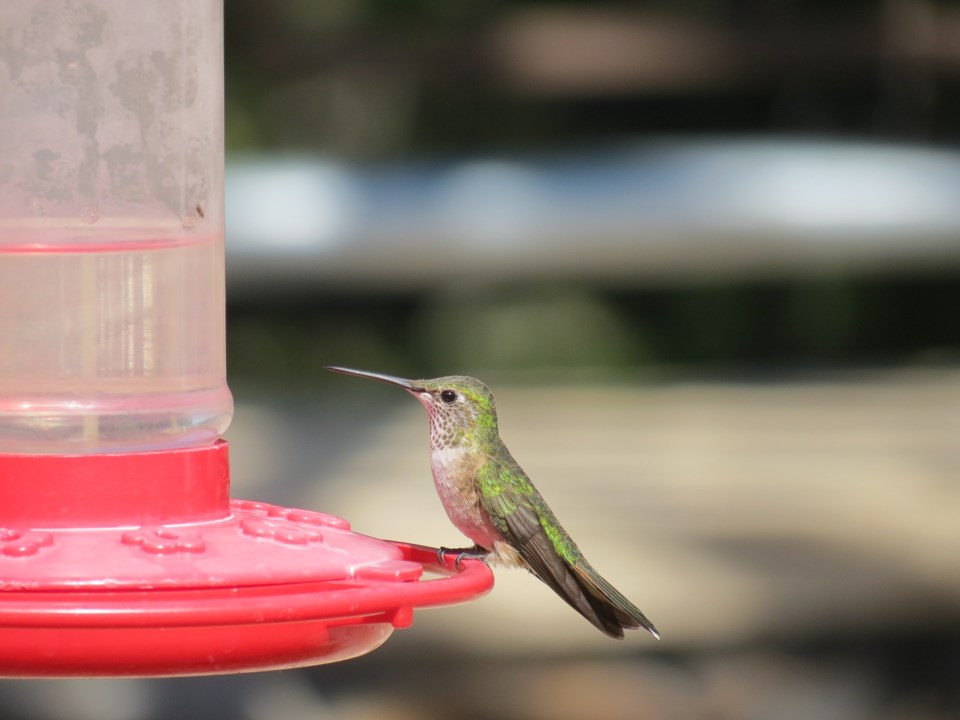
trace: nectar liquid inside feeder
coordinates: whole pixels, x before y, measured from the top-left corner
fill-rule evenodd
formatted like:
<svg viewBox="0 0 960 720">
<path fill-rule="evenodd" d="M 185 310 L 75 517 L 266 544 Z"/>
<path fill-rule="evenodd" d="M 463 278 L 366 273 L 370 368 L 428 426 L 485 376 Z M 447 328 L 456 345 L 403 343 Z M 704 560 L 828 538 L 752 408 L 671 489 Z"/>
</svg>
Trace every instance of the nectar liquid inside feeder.
<svg viewBox="0 0 960 720">
<path fill-rule="evenodd" d="M 10 51 L 0 63 L 0 154 L 10 171 L 0 174 L 0 638 L 0 676 L 179 675 L 287 667 L 335 661 L 370 651 L 411 620 L 414 608 L 465 601 L 490 589 L 493 576 L 483 563 L 467 562 L 459 573 L 436 566 L 434 550 L 358 536 L 338 516 L 229 498 L 228 444 L 220 439 L 232 416 L 232 400 L 224 377 L 222 4 L 220 0 L 100 0 L 83 4 L 28 0 L 0 7 Z M 425 580 L 425 566 L 441 575 Z"/>
</svg>

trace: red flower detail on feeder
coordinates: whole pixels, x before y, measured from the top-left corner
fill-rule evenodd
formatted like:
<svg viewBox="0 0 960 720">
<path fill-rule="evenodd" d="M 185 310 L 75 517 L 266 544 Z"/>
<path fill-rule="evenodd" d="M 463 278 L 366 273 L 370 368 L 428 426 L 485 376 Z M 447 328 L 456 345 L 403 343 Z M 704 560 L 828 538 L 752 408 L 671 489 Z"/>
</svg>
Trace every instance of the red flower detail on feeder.
<svg viewBox="0 0 960 720">
<path fill-rule="evenodd" d="M 317 532 L 297 525 L 284 519 L 271 520 L 256 518 L 246 518 L 240 522 L 241 533 L 259 539 L 271 540 L 289 545 L 305 545 L 323 541 L 323 536 Z"/>
<path fill-rule="evenodd" d="M 315 511 L 281 507 L 267 503 L 243 500 L 233 500 L 232 504 L 234 508 L 242 511 L 247 514 L 255 514 L 270 518 L 279 518 L 298 523 L 349 530 L 350 526 L 348 521 L 337 516 Z"/>
<path fill-rule="evenodd" d="M 28 530 L 21 530 L 9 528 L 0 528 L 0 554 L 12 557 L 34 555 L 43 547 L 52 545 L 54 541 L 51 533 Z"/>
<path fill-rule="evenodd" d="M 206 549 L 204 540 L 198 533 L 192 532 L 187 533 L 175 531 L 169 528 L 161 527 L 157 528 L 141 528 L 137 530 L 125 532 L 120 541 L 125 544 L 139 546 L 143 551 L 154 554 L 189 553 L 197 553 L 202 552 Z"/>
</svg>

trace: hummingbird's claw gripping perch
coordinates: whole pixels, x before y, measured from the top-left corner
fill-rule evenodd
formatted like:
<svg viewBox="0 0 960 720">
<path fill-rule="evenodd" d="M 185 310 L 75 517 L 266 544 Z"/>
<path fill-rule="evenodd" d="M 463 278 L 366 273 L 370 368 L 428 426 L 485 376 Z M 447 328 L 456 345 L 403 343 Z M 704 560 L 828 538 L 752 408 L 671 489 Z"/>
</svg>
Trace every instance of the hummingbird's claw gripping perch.
<svg viewBox="0 0 960 720">
<path fill-rule="evenodd" d="M 439 547 L 437 554 L 438 564 L 443 565 L 446 554 L 456 554 L 454 566 L 458 572 L 461 568 L 462 559 L 472 559 L 485 560 L 489 554 L 489 551 L 478 545 L 467 548 L 453 548 Z"/>
</svg>

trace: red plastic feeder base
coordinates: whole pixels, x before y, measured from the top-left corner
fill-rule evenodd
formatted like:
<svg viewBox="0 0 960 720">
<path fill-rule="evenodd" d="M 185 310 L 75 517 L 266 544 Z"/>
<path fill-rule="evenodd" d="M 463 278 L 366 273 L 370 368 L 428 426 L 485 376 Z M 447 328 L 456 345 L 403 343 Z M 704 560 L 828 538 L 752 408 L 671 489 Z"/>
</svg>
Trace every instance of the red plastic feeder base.
<svg viewBox="0 0 960 720">
<path fill-rule="evenodd" d="M 378 647 L 398 627 L 410 626 L 415 608 L 462 602 L 486 593 L 494 583 L 491 571 L 481 561 L 464 562 L 459 573 L 436 564 L 436 550 L 398 543 L 390 543 L 351 532 L 347 521 L 327 514 L 230 499 L 226 442 L 211 447 L 167 452 L 71 456 L 0 455 L 0 677 L 135 676 L 183 675 L 274 669 L 331 662 L 357 656 Z M 425 579 L 424 570 L 434 571 L 435 579 Z"/>
</svg>

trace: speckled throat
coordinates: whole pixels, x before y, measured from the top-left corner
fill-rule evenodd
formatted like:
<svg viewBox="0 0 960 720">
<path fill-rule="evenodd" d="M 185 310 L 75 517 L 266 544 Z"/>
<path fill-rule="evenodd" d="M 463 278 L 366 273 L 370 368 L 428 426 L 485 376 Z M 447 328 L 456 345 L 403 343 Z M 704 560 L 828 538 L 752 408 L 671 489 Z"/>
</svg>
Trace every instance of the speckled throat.
<svg viewBox="0 0 960 720">
<path fill-rule="evenodd" d="M 468 438 L 469 419 L 456 411 L 427 406 L 430 424 L 430 450 L 432 451 L 456 448 L 462 446 Z"/>
</svg>

